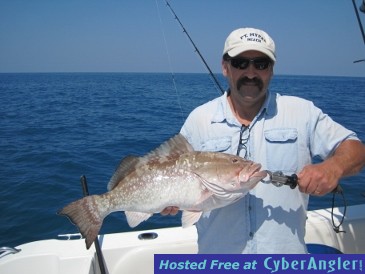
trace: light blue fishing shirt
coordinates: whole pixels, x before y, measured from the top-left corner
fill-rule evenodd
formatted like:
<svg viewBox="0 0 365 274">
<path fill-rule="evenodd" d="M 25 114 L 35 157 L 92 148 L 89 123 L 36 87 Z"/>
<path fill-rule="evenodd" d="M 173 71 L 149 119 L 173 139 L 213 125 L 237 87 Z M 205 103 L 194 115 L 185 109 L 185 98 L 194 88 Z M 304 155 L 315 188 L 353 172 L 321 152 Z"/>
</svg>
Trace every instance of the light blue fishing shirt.
<svg viewBox="0 0 365 274">
<path fill-rule="evenodd" d="M 200 218 L 197 224 L 199 253 L 256 253 L 261 254 L 284 253 L 306 253 L 307 249 L 304 242 L 306 215 L 309 196 L 287 186 L 278 187 L 260 182 L 249 194 L 236 202 L 223 208 L 214 210 Z M 242 140 L 248 137 L 246 158 L 261 164 L 263 169 L 273 171 L 281 171 L 288 175 L 300 172 L 302 168 L 312 162 L 312 157 L 318 156 L 324 159 L 330 156 L 341 142 L 346 139 L 357 139 L 356 134 L 335 122 L 311 102 L 297 97 L 269 93 L 261 110 L 244 133 Z M 233 114 L 227 100 L 227 92 L 225 94 L 199 107 L 192 111 L 180 131 L 197 151 L 212 151 L 236 154 L 240 138 L 241 125 Z M 244 157 L 246 149 L 242 148 L 240 155 Z"/>
</svg>

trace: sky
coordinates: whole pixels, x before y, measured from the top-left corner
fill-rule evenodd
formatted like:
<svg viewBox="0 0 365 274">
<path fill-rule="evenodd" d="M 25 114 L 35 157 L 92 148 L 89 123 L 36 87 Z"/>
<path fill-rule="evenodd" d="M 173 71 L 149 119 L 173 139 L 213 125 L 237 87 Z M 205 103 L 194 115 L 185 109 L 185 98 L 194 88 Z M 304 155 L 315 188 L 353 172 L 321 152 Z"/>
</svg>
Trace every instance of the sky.
<svg viewBox="0 0 365 274">
<path fill-rule="evenodd" d="M 205 73 L 207 70 L 179 25 L 166 5 L 165 0 L 0 0 L 0 73 L 15 72 L 191 72 Z M 365 76 L 365 62 L 353 63 L 354 60 L 365 59 L 365 46 L 351 0 L 169 0 L 170 4 L 211 69 L 216 73 L 221 73 L 221 58 L 225 39 L 232 30 L 242 27 L 253 27 L 262 29 L 269 33 L 276 43 L 277 62 L 274 68 L 274 74 L 299 75 Z M 361 22 L 365 26 L 365 13 L 360 13 Z M 361 0 L 356 0 L 357 6 L 361 5 Z"/>
</svg>

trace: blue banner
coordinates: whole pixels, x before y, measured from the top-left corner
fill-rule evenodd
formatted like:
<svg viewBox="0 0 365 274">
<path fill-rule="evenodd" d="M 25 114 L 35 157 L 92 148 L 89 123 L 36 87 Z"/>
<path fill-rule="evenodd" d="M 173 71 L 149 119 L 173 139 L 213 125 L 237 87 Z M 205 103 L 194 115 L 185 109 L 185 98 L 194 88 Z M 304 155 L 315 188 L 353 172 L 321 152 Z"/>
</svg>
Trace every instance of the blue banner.
<svg viewBox="0 0 365 274">
<path fill-rule="evenodd" d="M 258 254 L 254 255 L 236 254 L 218 254 L 214 255 L 210 254 L 154 254 L 154 274 L 181 273 L 197 273 L 201 274 L 208 273 L 219 273 L 223 274 L 234 273 L 258 274 L 273 273 L 277 274 L 282 273 L 294 273 L 298 274 L 309 273 L 314 273 L 318 274 L 327 273 L 339 274 L 346 273 L 365 273 L 364 264 L 365 254 L 304 254 L 300 255 L 294 254 L 287 255 L 279 254 L 270 255 Z"/>
</svg>

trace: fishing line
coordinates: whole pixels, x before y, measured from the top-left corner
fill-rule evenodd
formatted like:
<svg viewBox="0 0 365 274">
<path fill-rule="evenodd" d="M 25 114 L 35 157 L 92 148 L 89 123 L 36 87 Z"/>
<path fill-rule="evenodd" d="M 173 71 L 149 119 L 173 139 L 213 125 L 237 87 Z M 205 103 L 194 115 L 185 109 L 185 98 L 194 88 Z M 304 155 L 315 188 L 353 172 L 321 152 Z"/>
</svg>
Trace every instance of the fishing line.
<svg viewBox="0 0 365 274">
<path fill-rule="evenodd" d="M 341 186 L 340 187 L 339 183 L 335 190 L 332 191 L 333 194 L 332 199 L 332 203 L 331 216 L 332 224 L 333 228 L 336 233 L 340 233 L 341 232 L 346 233 L 346 231 L 342 230 L 340 230 L 340 227 L 343 223 L 346 215 L 347 207 L 347 202 L 344 195 L 344 192 Z M 335 199 L 336 194 L 340 194 L 342 197 L 344 207 L 344 211 L 342 215 L 342 217 L 338 225 L 335 224 L 334 217 Z"/>
<path fill-rule="evenodd" d="M 171 59 L 165 33 L 163 25 L 162 19 L 159 8 L 158 1 L 159 0 L 155 0 L 156 4 L 158 16 L 159 17 L 160 27 L 162 34 L 164 42 L 166 52 L 168 60 L 170 71 L 172 78 L 173 85 L 175 90 L 175 92 L 177 99 L 178 105 L 180 109 L 180 114 L 182 122 L 184 122 L 184 117 L 182 108 L 181 103 L 180 95 L 178 91 L 175 79 L 174 68 L 173 70 Z"/>
<path fill-rule="evenodd" d="M 221 93 L 222 95 L 224 92 L 224 90 L 217 79 L 212 71 L 204 58 L 197 47 L 187 31 L 178 17 L 167 0 L 165 0 L 167 6 L 170 10 L 174 17 L 177 21 L 181 27 L 183 31 L 193 46 L 195 51 L 198 55 L 202 61 L 209 73 L 212 79 L 215 86 Z"/>
</svg>

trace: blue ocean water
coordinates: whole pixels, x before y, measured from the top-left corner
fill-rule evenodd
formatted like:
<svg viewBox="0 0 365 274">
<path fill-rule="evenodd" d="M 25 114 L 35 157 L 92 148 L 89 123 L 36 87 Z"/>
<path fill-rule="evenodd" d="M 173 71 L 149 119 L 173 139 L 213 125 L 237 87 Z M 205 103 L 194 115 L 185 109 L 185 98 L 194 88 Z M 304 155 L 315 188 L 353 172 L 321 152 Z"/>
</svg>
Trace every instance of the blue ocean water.
<svg viewBox="0 0 365 274">
<path fill-rule="evenodd" d="M 81 197 L 80 175 L 87 176 L 90 194 L 104 193 L 111 175 L 121 159 L 129 154 L 142 155 L 148 152 L 178 132 L 185 118 L 195 106 L 220 95 L 207 74 L 174 74 L 175 90 L 172 74 L 82 73 L 25 74 L 0 74 L 0 219 L 0 246 L 15 246 L 26 242 L 57 237 L 58 234 L 78 232 L 66 218 L 56 215 L 57 211 L 66 204 Z M 356 131 L 361 139 L 365 141 L 365 78 L 296 76 L 274 76 L 270 89 L 284 94 L 297 95 L 312 100 L 335 120 Z M 358 175 L 342 181 L 348 205 L 365 203 L 365 171 Z M 130 230 L 122 213 L 112 213 L 104 222 L 101 233 L 110 233 Z M 174 217 L 155 216 L 135 229 L 136 230 L 180 225 L 180 216 Z M 327 195 L 320 198 L 311 198 L 310 209 L 330 207 L 332 196 Z M 224 87 L 225 82 L 222 76 L 218 76 Z"/>
</svg>

